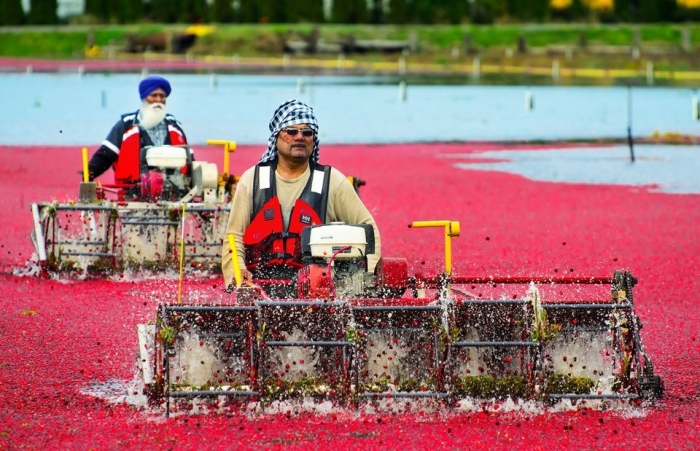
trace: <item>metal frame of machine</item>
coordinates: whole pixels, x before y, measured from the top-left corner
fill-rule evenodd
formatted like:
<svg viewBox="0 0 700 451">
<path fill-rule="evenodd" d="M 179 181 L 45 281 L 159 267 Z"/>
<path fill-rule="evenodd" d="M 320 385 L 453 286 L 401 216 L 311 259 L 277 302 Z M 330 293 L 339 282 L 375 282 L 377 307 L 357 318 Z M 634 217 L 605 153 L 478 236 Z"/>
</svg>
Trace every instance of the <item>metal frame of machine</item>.
<svg viewBox="0 0 700 451">
<path fill-rule="evenodd" d="M 185 161 L 192 167 L 188 186 L 182 187 L 186 192 L 176 200 L 152 198 L 145 192 L 140 196 L 126 195 L 131 187 L 116 185 L 101 185 L 87 180 L 87 149 L 83 149 L 84 182 L 80 185 L 79 202 L 44 202 L 31 204 L 33 227 L 31 236 L 42 272 L 81 271 L 100 273 L 119 271 L 129 267 L 151 269 L 176 268 L 181 260 L 191 266 L 206 269 L 218 268 L 225 229 L 230 209 L 230 201 L 237 178 L 229 173 L 230 154 L 236 150 L 236 142 L 211 140 L 206 144 L 223 146 L 224 154 L 223 174 L 218 174 L 215 163 Z M 154 148 L 156 163 L 166 165 L 169 171 L 175 170 L 173 164 L 182 163 L 182 150 L 170 160 L 165 148 Z"/>
<path fill-rule="evenodd" d="M 367 271 L 367 253 L 373 253 L 374 241 L 372 226 L 329 224 L 319 231 L 306 228 L 300 237 L 304 266 L 290 279 L 254 280 L 255 286 L 239 287 L 216 305 L 182 305 L 180 285 L 176 302 L 161 304 L 153 324 L 138 326 L 139 364 L 146 393 L 155 404 L 163 402 L 169 416 L 173 399 L 212 398 L 242 398 L 264 407 L 275 400 L 307 398 L 336 401 L 349 407 L 394 398 L 434 398 L 452 405 L 466 396 L 485 399 L 511 397 L 550 401 L 603 399 L 652 400 L 663 395 L 663 384 L 641 342 L 641 324 L 634 311 L 633 288 L 637 281 L 629 272 L 618 271 L 611 277 L 470 277 L 453 275 L 451 240 L 460 235 L 459 221 L 415 221 L 409 228 L 441 228 L 444 236 L 444 271 L 434 276 L 409 275 L 406 259 L 382 257 L 373 273 Z M 120 270 L 130 265 L 156 269 L 179 266 L 181 283 L 184 265 L 207 269 L 218 267 L 236 177 L 229 174 L 229 156 L 236 144 L 228 141 L 207 141 L 224 147 L 224 173 L 218 175 L 214 164 L 197 162 L 184 198 L 126 201 L 119 186 L 116 200 L 104 199 L 105 190 L 84 178 L 78 203 L 32 203 L 34 243 L 43 272 L 82 269 L 99 272 Z M 540 292 L 554 285 L 574 287 L 611 287 L 611 295 L 578 300 L 543 300 Z M 170 154 L 163 149 L 157 158 L 175 172 L 183 152 Z M 228 236 L 236 280 L 241 280 L 233 235 Z M 270 298 L 276 286 L 297 295 L 282 299 Z M 365 183 L 358 178 L 349 178 L 355 189 Z M 87 149 L 83 149 L 84 174 L 87 174 Z M 492 295 L 472 294 L 475 288 Z"/>
<path fill-rule="evenodd" d="M 279 399 L 298 398 L 331 399 L 348 406 L 390 398 L 441 398 L 451 405 L 464 396 L 483 398 L 511 397 L 554 401 L 566 398 L 576 400 L 599 399 L 652 400 L 663 395 L 663 384 L 641 342 L 639 320 L 635 314 L 632 290 L 637 281 L 629 272 L 618 271 L 611 277 L 465 277 L 452 275 L 450 239 L 459 235 L 459 223 L 452 221 L 413 222 L 412 227 L 445 227 L 445 272 L 432 277 L 402 275 L 406 266 L 391 259 L 379 271 L 378 282 L 391 281 L 390 297 L 338 299 L 322 288 L 325 298 L 270 299 L 260 287 L 240 287 L 230 305 L 162 305 L 150 333 L 140 330 L 141 363 L 148 394 L 154 402 L 166 400 L 166 414 L 170 413 L 170 398 L 228 397 L 243 398 L 265 404 Z M 537 286 L 549 286 L 553 284 L 611 286 L 611 298 L 572 302 L 542 302 Z M 181 371 L 189 370 L 184 354 L 204 350 L 224 365 L 194 384 L 188 382 Z M 517 299 L 480 299 L 459 287 L 464 286 L 529 286 L 528 296 Z M 597 348 L 567 358 L 569 341 Z M 302 350 L 300 356 L 313 361 L 313 373 L 295 371 L 306 362 L 290 349 Z M 410 297 L 393 297 L 404 290 L 414 294 Z M 174 368 L 181 372 L 173 377 Z"/>
</svg>

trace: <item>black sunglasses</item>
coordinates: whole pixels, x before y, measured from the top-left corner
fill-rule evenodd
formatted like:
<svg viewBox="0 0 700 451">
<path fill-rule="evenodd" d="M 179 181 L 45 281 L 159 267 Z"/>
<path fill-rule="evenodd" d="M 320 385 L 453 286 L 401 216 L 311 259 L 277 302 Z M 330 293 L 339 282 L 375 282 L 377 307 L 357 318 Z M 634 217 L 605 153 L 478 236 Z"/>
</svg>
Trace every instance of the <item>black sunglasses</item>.
<svg viewBox="0 0 700 451">
<path fill-rule="evenodd" d="M 314 131 L 312 129 L 308 128 L 300 129 L 302 130 L 295 128 L 287 128 L 283 130 L 286 134 L 293 137 L 296 136 L 300 131 L 303 137 L 311 137 L 314 135 Z"/>
</svg>

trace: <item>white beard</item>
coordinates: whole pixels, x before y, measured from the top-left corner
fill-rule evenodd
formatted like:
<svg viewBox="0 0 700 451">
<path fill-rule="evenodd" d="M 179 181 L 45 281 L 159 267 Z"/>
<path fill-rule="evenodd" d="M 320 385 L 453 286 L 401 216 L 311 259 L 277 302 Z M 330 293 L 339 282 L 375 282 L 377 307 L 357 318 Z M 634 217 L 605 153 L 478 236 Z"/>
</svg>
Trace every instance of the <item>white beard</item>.
<svg viewBox="0 0 700 451">
<path fill-rule="evenodd" d="M 156 126 L 162 122 L 167 112 L 165 104 L 161 103 L 154 103 L 150 104 L 144 100 L 140 111 L 141 117 L 139 125 L 145 129 L 150 129 Z"/>
</svg>

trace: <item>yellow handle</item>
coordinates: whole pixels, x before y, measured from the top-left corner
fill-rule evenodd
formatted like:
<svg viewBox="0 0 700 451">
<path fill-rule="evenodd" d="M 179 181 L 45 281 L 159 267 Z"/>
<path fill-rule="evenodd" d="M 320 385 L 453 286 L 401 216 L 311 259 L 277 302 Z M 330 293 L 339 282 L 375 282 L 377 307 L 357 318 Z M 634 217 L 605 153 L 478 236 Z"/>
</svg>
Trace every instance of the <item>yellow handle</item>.
<svg viewBox="0 0 700 451">
<path fill-rule="evenodd" d="M 186 209 L 186 203 L 182 203 L 182 221 L 180 225 L 181 229 L 180 249 L 179 262 L 179 276 L 178 287 L 177 302 L 178 306 L 181 302 L 182 294 L 183 273 L 184 267 L 185 240 L 185 231 Z"/>
<path fill-rule="evenodd" d="M 224 154 L 223 173 L 229 174 L 229 164 L 230 158 L 229 154 L 235 151 L 237 145 L 235 141 L 219 140 L 207 140 L 207 145 L 224 145 Z"/>
<path fill-rule="evenodd" d="M 234 272 L 234 276 L 236 280 L 236 286 L 240 288 L 242 280 L 241 272 L 235 240 L 233 233 L 228 235 L 229 244 L 232 254 L 232 259 Z"/>
<path fill-rule="evenodd" d="M 83 173 L 83 179 L 85 183 L 89 182 L 88 161 L 88 149 L 85 147 L 83 147 L 82 150 Z"/>
<path fill-rule="evenodd" d="M 438 227 L 444 227 L 445 239 L 445 271 L 448 276 L 450 276 L 452 271 L 451 254 L 451 237 L 458 237 L 460 233 L 460 223 L 457 221 L 440 220 L 438 221 L 415 221 L 408 226 L 415 228 Z"/>
</svg>

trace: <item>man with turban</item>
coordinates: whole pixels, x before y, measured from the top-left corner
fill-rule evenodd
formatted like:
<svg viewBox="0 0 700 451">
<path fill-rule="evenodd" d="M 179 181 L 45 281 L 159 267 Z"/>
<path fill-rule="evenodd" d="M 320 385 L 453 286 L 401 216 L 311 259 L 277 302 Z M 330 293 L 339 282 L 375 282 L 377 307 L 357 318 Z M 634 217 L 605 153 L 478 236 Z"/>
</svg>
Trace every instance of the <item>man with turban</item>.
<svg viewBox="0 0 700 451">
<path fill-rule="evenodd" d="M 166 101 L 171 92 L 171 85 L 165 78 L 158 76 L 150 76 L 143 79 L 139 85 L 139 92 L 142 103 L 141 107 L 138 111 L 122 115 L 120 119 L 112 128 L 107 137 L 92 157 L 88 165 L 89 177 L 91 181 L 105 172 L 110 166 L 114 166 L 115 178 L 115 183 L 129 186 L 133 186 L 141 180 L 140 174 L 142 163 L 141 149 L 148 146 L 179 145 L 186 145 L 187 141 L 183 130 L 179 122 L 171 115 L 166 112 Z"/>
<path fill-rule="evenodd" d="M 236 244 L 242 281 L 247 283 L 254 279 L 292 279 L 302 264 L 300 245 L 301 229 L 308 226 L 334 222 L 343 222 L 347 224 L 371 224 L 374 231 L 375 253 L 367 255 L 368 271 L 373 272 L 380 256 L 379 232 L 372 216 L 347 178 L 335 168 L 319 164 L 319 127 L 312 108 L 297 100 L 289 100 L 278 107 L 269 123 L 270 135 L 267 148 L 257 165 L 244 172 L 237 183 L 225 235 L 233 234 Z M 226 287 L 232 288 L 234 277 L 232 256 L 226 239 L 222 254 L 222 269 Z"/>
</svg>

